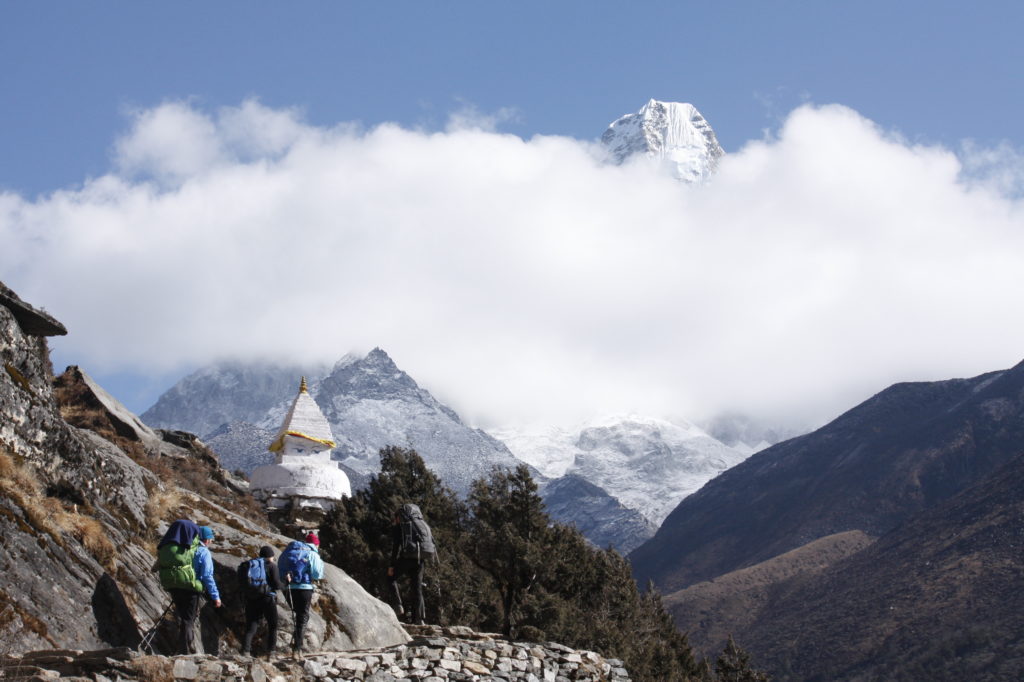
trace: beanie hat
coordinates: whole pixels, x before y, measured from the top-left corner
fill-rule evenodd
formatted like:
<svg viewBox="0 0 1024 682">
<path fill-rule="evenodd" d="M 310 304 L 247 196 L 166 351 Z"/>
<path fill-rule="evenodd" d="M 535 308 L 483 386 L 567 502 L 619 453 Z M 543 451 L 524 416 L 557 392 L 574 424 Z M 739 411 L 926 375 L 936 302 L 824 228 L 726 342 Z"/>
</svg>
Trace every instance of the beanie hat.
<svg viewBox="0 0 1024 682">
<path fill-rule="evenodd" d="M 215 537 L 214 531 L 210 527 L 206 526 L 200 526 L 200 538 L 202 541 L 211 540 Z"/>
<path fill-rule="evenodd" d="M 316 533 L 311 531 L 305 537 L 305 542 L 319 547 L 320 542 L 318 537 Z"/>
<path fill-rule="evenodd" d="M 272 558 L 274 555 L 274 549 L 269 546 L 262 546 L 259 552 L 259 556 L 263 558 Z"/>
</svg>

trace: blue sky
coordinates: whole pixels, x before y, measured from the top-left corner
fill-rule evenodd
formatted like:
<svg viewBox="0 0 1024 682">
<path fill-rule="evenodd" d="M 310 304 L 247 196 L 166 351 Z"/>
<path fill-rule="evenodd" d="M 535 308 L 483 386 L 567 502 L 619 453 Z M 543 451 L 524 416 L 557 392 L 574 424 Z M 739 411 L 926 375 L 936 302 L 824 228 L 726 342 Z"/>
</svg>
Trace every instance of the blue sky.
<svg viewBox="0 0 1024 682">
<path fill-rule="evenodd" d="M 1005 292 L 1019 285 L 1021 125 L 1024 6 L 1017 3 L 890 2 L 558 3 L 110 3 L 0 2 L 0 238 L 0 276 L 22 296 L 68 322 L 73 334 L 53 342 L 58 365 L 79 362 L 135 411 L 142 411 L 183 371 L 237 350 L 245 356 L 291 354 L 301 335 L 262 345 L 248 341 L 295 310 L 343 321 L 306 332 L 328 340 L 293 352 L 323 361 L 380 344 L 423 384 L 479 423 L 548 418 L 536 394 L 549 394 L 552 421 L 604 410 L 637 410 L 686 417 L 703 407 L 790 411 L 820 420 L 896 380 L 942 378 L 994 369 L 1019 360 L 1023 328 L 995 312 L 1014 304 Z M 591 168 L 581 145 L 651 98 L 696 104 L 734 162 L 712 191 L 684 194 L 637 171 L 621 177 Z M 276 189 L 328 172 L 378 198 L 376 205 L 298 190 L 267 204 L 264 222 L 240 214 L 189 232 L 225 204 L 257 206 L 261 197 L 234 192 L 239 177 L 269 166 Z M 285 232 L 305 219 L 311 242 L 340 254 L 312 270 L 279 261 Z M 567 254 L 588 253 L 575 281 L 565 283 L 539 253 L 553 242 Z M 471 195 L 473 149 L 518 174 L 489 180 Z M 663 280 L 650 276 L 650 264 L 669 249 L 700 254 Z M 540 206 L 561 225 L 594 224 L 593 232 L 520 229 L 537 218 L 529 206 Z M 807 173 L 820 165 L 852 168 L 850 176 L 816 188 Z M 367 262 L 408 272 L 392 292 L 374 271 L 352 276 Z M 427 266 L 400 249 L 406 239 L 429 251 L 433 243 L 451 246 Z M 515 221 L 472 203 L 478 195 L 522 209 Z M 383 308 L 417 318 L 415 334 L 369 310 Z M 115 320 L 104 309 L 140 310 L 147 305 L 165 314 Z M 750 294 L 780 271 L 802 274 L 761 295 Z M 477 118 L 478 134 L 452 129 L 455 112 Z M 729 221 L 714 242 L 700 229 L 724 214 Z M 625 266 L 619 259 L 631 233 L 643 247 Z M 328 216 L 341 214 L 356 226 L 338 238 Z M 507 262 L 507 278 L 479 266 L 484 257 Z M 309 303 L 303 293 L 332 284 L 337 292 Z M 452 175 L 415 170 L 446 158 Z M 446 306 L 464 286 L 482 293 Z M 180 320 L 191 332 L 179 338 L 165 318 Z M 794 301 L 795 291 L 819 291 L 822 299 Z M 605 192 L 575 196 L 581 180 Z M 289 292 L 269 304 L 277 277 Z M 857 168 L 885 169 L 863 184 Z M 410 214 L 428 216 L 410 238 Z M 524 272 L 548 287 L 522 287 Z M 910 263 L 898 262 L 897 246 L 913 254 Z M 532 378 L 514 391 L 509 384 L 522 374 Z M 77 295 L 95 277 L 95 296 Z M 466 230 L 494 223 L 484 237 Z M 406 174 L 386 166 L 400 156 Z M 483 332 L 464 321 L 479 315 Z M 450 256 L 468 243 L 470 257 Z M 572 415 L 554 408 L 578 402 Z M 182 260 L 163 271 L 163 257 Z M 197 160 L 212 145 L 222 152 Z M 309 277 L 308 289 L 288 283 Z"/>
<path fill-rule="evenodd" d="M 803 101 L 845 104 L 884 127 L 900 130 L 909 138 L 955 144 L 967 136 L 983 142 L 1023 141 L 1021 128 L 1024 7 L 1020 3 L 904 2 L 747 2 L 725 3 L 652 2 L 430 3 L 53 3 L 4 2 L 0 7 L 0 88 L 6 104 L 0 111 L 0 186 L 28 193 L 46 192 L 107 171 L 112 137 L 125 127 L 125 110 L 188 97 L 204 107 L 234 105 L 251 96 L 273 107 L 301 107 L 312 124 L 395 121 L 407 126 L 441 127 L 457 101 L 471 103 L 485 112 L 513 107 L 519 115 L 502 129 L 525 137 L 538 133 L 594 139 L 614 117 L 635 110 L 649 98 L 693 102 L 712 123 L 725 150 L 734 151 Z"/>
</svg>

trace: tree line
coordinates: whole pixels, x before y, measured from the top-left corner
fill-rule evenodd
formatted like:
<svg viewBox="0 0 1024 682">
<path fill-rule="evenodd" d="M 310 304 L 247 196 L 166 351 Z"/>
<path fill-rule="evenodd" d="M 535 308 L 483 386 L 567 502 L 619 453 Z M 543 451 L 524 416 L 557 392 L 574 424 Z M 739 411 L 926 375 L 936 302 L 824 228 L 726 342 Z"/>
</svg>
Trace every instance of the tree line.
<svg viewBox="0 0 1024 682">
<path fill-rule="evenodd" d="M 381 471 L 363 488 L 340 502 L 321 526 L 321 550 L 327 560 L 342 568 L 369 592 L 386 601 L 386 570 L 390 562 L 392 518 L 402 503 L 417 503 L 431 526 L 438 551 L 435 562 L 427 568 L 425 595 L 428 622 L 464 625 L 480 631 L 500 632 L 511 639 L 558 642 L 623 660 L 635 680 L 687 680 L 757 682 L 768 677 L 752 669 L 748 656 L 731 642 L 714 663 L 696 656 L 684 635 L 675 626 L 655 590 L 639 591 L 627 561 L 613 549 L 599 549 L 589 544 L 575 527 L 555 523 L 548 516 L 537 486 L 525 464 L 513 470 L 497 469 L 473 483 L 465 501 L 444 485 L 414 450 L 391 446 L 381 450 Z"/>
</svg>

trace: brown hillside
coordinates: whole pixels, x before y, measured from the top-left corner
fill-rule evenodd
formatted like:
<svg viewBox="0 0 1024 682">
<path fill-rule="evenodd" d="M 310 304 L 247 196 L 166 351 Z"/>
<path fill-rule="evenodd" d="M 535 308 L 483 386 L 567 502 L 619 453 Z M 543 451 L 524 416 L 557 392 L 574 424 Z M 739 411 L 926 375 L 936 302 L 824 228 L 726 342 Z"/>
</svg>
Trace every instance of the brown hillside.
<svg viewBox="0 0 1024 682">
<path fill-rule="evenodd" d="M 1024 679 L 1024 573 L 1021 560 L 1024 543 L 1024 454 L 976 486 L 938 508 L 920 514 L 860 552 L 821 573 L 786 584 L 759 612 L 754 622 L 733 634 L 780 680 L 1001 680 Z"/>
<path fill-rule="evenodd" d="M 816 540 L 804 546 L 759 564 L 724 575 L 709 581 L 699 583 L 664 597 L 664 602 L 678 627 L 688 634 L 691 645 L 707 654 L 722 650 L 731 634 L 745 630 L 756 620 L 761 610 L 770 602 L 770 593 L 781 584 L 795 577 L 819 573 L 839 561 L 860 551 L 871 544 L 872 538 L 861 531 L 848 531 Z"/>
</svg>

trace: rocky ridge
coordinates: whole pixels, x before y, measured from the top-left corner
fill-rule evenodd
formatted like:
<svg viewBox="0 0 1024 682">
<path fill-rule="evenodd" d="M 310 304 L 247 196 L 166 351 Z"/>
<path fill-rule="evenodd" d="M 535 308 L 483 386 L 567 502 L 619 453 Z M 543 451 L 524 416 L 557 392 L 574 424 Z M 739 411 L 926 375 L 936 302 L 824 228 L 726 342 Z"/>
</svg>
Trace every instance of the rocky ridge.
<svg viewBox="0 0 1024 682">
<path fill-rule="evenodd" d="M 370 680 L 377 682 L 418 679 L 429 681 L 490 680 L 496 679 L 527 682 L 558 681 L 628 682 L 630 678 L 621 661 L 605 658 L 593 652 L 576 650 L 554 643 L 537 644 L 508 641 L 497 635 L 478 633 L 463 627 L 408 626 L 414 638 L 408 644 L 349 652 L 325 651 L 309 654 L 299 659 L 276 657 L 268 659 L 198 655 L 173 657 L 141 655 L 128 649 L 96 651 L 44 651 L 0 658 L 0 674 L 36 675 L 38 679 L 87 679 L 96 680 L 131 679 L 272 681 L 297 679 L 310 680 Z"/>
</svg>

